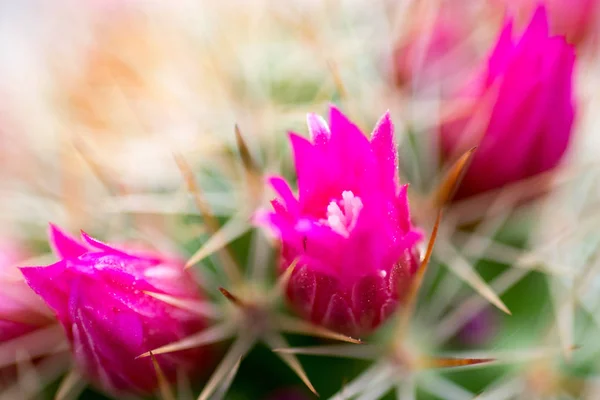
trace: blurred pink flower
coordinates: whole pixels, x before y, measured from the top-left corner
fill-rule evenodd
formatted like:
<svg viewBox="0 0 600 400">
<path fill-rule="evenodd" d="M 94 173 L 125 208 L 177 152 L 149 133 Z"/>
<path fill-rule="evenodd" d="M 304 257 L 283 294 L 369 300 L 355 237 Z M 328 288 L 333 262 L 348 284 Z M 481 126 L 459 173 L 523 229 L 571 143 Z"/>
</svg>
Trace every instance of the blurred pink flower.
<svg viewBox="0 0 600 400">
<path fill-rule="evenodd" d="M 257 221 L 267 226 L 282 242 L 281 271 L 285 270 L 297 258 L 298 263 L 289 281 L 287 295 L 294 308 L 305 318 L 334 330 L 354 336 L 368 333 L 385 320 L 396 308 L 417 266 L 417 253 L 415 246 L 423 235 L 411 225 L 407 195 L 407 185 L 400 186 L 398 182 L 396 147 L 394 143 L 392 122 L 387 112 L 377 124 L 370 140 L 334 106 L 330 108 L 330 127 L 320 116 L 308 114 L 308 124 L 312 142 L 294 133 L 290 134 L 298 180 L 299 194 L 297 198 L 282 177 L 272 177 L 269 182 L 280 197 L 272 201 L 273 211 L 257 215 Z"/>
<path fill-rule="evenodd" d="M 409 85 L 418 90 L 433 88 L 436 92 L 440 91 L 444 94 L 453 90 L 457 80 L 474 66 L 477 56 L 477 52 L 469 39 L 473 26 L 468 22 L 471 18 L 467 13 L 466 7 L 457 7 L 455 3 L 450 7 L 442 7 L 435 16 L 427 18 L 417 16 L 413 27 L 408 30 L 408 34 L 396 43 L 393 53 L 392 65 L 393 75 L 397 85 L 402 86 Z"/>
<path fill-rule="evenodd" d="M 18 337 L 55 322 L 46 306 L 25 282 L 16 265 L 20 261 L 26 257 L 26 253 L 14 242 L 3 238 L 0 242 L 0 343 L 5 343 Z"/>
<path fill-rule="evenodd" d="M 547 16 L 544 7 L 539 7 L 520 39 L 512 39 L 512 21 L 506 24 L 478 80 L 465 86 L 462 97 L 456 99 L 457 103 L 465 101 L 466 106 L 457 117 L 444 121 L 441 128 L 441 143 L 443 158 L 450 162 L 471 146 L 478 145 L 477 151 L 456 195 L 457 200 L 506 185 L 551 170 L 559 164 L 569 144 L 574 120 L 574 103 L 572 89 L 574 59 L 574 49 L 561 37 L 549 36 Z"/>
<path fill-rule="evenodd" d="M 600 22 L 600 0 L 501 0 L 507 7 L 509 12 L 517 15 L 522 18 L 530 17 L 539 4 L 544 4 L 548 11 L 550 29 L 553 34 L 564 35 L 571 44 L 580 44 L 599 32 L 598 31 Z"/>
<path fill-rule="evenodd" d="M 173 306 L 148 294 L 150 292 L 169 296 L 180 300 L 195 301 L 201 300 L 198 288 L 192 276 L 183 269 L 183 265 L 157 255 L 139 254 L 122 251 L 94 239 L 82 232 L 83 243 L 73 239 L 52 225 L 49 239 L 61 261 L 46 267 L 26 267 L 20 269 L 31 287 L 51 307 L 62 324 L 71 344 L 76 363 L 89 379 L 109 392 L 149 392 L 157 388 L 157 377 L 150 358 L 135 359 L 141 354 L 188 336 L 202 329 L 206 324 L 197 315 L 187 310 Z M 177 369 L 189 371 L 203 365 L 204 348 L 155 356 L 164 373 L 172 378 Z"/>
</svg>

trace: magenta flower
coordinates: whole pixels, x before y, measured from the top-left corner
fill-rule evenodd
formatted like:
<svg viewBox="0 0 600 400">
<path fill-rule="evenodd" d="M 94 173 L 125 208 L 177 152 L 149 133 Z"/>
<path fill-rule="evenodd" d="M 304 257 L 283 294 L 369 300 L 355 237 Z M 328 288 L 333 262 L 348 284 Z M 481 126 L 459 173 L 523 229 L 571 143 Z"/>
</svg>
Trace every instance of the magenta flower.
<svg viewBox="0 0 600 400">
<path fill-rule="evenodd" d="M 258 222 L 267 226 L 282 242 L 281 271 L 285 270 L 295 259 L 299 261 L 289 281 L 287 292 L 290 303 L 303 317 L 315 323 L 349 335 L 360 335 L 370 332 L 388 317 L 397 307 L 417 266 L 417 253 L 415 246 L 423 235 L 411 225 L 406 187 L 398 184 L 397 157 L 393 136 L 393 125 L 387 112 L 377 125 L 370 140 L 334 106 L 330 108 L 330 127 L 320 116 L 308 114 L 308 124 L 312 142 L 294 133 L 290 134 L 298 180 L 299 196 L 295 196 L 286 182 L 280 177 L 272 177 L 269 182 L 280 197 L 272 201 L 273 211 L 258 216 Z"/>
<path fill-rule="evenodd" d="M 479 146 L 455 198 L 463 198 L 506 185 L 551 170 L 559 164 L 567 149 L 571 136 L 574 117 L 574 104 L 572 90 L 574 51 L 564 38 L 549 35 L 547 17 L 544 7 L 539 7 L 529 25 L 520 38 L 512 39 L 512 21 L 506 24 L 482 74 L 474 85 L 471 81 L 464 92 L 464 98 L 470 106 L 458 118 L 444 123 L 441 130 L 441 142 L 444 159 L 451 161 L 471 146 Z M 488 117 L 486 126 L 480 123 Z"/>
<path fill-rule="evenodd" d="M 150 293 L 169 296 L 180 300 L 197 301 L 201 299 L 196 284 L 180 263 L 158 256 L 135 254 L 116 249 L 92 238 L 82 232 L 83 244 L 68 236 L 52 225 L 49 239 L 61 261 L 46 267 L 26 267 L 21 270 L 28 284 L 52 309 L 61 323 L 69 340 L 76 363 L 89 379 L 105 390 L 113 393 L 128 392 L 149 392 L 157 388 L 157 378 L 150 358 L 135 359 L 141 354 L 183 338 L 202 329 L 206 324 L 194 313 L 171 305 L 150 295 Z M 155 356 L 164 373 L 171 378 L 178 368 L 187 372 L 203 364 L 204 349 L 195 349 Z"/>
<path fill-rule="evenodd" d="M 517 13 L 521 15 L 530 16 L 538 4 L 544 4 L 548 10 L 550 27 L 552 33 L 566 36 L 569 42 L 577 45 L 598 34 L 598 25 L 600 21 L 600 0 L 500 0 L 508 7 L 509 11 Z"/>
</svg>

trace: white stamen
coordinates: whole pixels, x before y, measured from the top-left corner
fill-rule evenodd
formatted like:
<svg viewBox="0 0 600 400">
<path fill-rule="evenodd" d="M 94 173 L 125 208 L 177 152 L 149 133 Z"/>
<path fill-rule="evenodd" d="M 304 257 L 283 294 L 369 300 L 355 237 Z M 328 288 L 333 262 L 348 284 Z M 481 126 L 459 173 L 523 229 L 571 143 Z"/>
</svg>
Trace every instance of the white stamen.
<svg viewBox="0 0 600 400">
<path fill-rule="evenodd" d="M 329 225 L 332 229 L 333 230 L 347 237 L 348 233 L 348 232 L 343 222 L 342 221 L 340 216 L 336 215 L 329 215 L 327 221 Z"/>
<path fill-rule="evenodd" d="M 358 218 L 359 213 L 363 206 L 361 199 L 357 197 L 350 191 L 344 191 L 342 194 L 342 198 L 339 202 L 339 204 L 335 201 L 331 201 L 327 208 L 327 219 L 320 221 L 327 224 L 333 230 L 344 237 L 348 237 L 350 232 L 354 227 Z"/>
</svg>

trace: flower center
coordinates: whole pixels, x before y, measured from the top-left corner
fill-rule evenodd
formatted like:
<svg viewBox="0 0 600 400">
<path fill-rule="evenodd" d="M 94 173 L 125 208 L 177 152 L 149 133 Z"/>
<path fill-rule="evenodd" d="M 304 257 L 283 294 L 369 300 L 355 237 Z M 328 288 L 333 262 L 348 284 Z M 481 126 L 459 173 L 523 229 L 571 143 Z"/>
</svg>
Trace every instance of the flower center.
<svg viewBox="0 0 600 400">
<path fill-rule="evenodd" d="M 345 237 L 348 237 L 351 230 L 355 227 L 360 211 L 363 207 L 363 204 L 360 198 L 356 196 L 350 191 L 344 191 L 342 194 L 342 199 L 338 201 L 331 201 L 327 208 L 327 218 L 321 221 L 329 226 L 335 232 Z"/>
</svg>

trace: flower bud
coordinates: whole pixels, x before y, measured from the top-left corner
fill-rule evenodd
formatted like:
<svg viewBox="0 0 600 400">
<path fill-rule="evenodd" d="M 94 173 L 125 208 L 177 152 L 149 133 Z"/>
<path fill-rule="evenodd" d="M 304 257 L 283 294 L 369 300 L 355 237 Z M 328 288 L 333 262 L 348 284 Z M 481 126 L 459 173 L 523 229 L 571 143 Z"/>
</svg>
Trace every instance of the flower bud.
<svg viewBox="0 0 600 400">
<path fill-rule="evenodd" d="M 544 8 L 540 7 L 522 35 L 515 39 L 512 35 L 512 22 L 506 24 L 478 79 L 466 85 L 462 96 L 456 99 L 456 104 L 462 104 L 461 112 L 443 122 L 441 129 L 441 143 L 443 158 L 450 163 L 470 147 L 478 146 L 470 166 L 456 194 L 457 199 L 463 198 L 493 189 L 549 171 L 559 165 L 566 151 L 571 138 L 574 116 L 574 103 L 572 89 L 574 58 L 574 50 L 563 37 L 549 36 L 547 15 Z"/>
<path fill-rule="evenodd" d="M 354 336 L 369 333 L 381 323 L 395 310 L 407 288 L 417 267 L 417 253 L 415 246 L 423 235 L 411 225 L 406 187 L 398 184 L 397 159 L 391 119 L 386 112 L 375 129 L 370 140 L 336 108 L 330 109 L 330 126 L 321 118 L 315 115 L 308 115 L 308 123 L 312 141 L 292 133 L 290 139 L 294 154 L 299 192 L 297 198 L 281 177 L 271 177 L 270 182 L 279 197 L 272 201 L 273 211 L 258 215 L 257 221 L 266 226 L 281 240 L 282 248 L 281 272 L 296 260 L 297 264 L 288 282 L 287 295 L 292 306 L 306 319 L 336 331 Z"/>
<path fill-rule="evenodd" d="M 140 254 L 117 249 L 94 239 L 82 232 L 83 242 L 79 242 L 51 226 L 51 243 L 62 260 L 46 267 L 26 267 L 21 270 L 28 284 L 52 309 L 61 323 L 69 340 L 76 363 L 82 372 L 93 382 L 105 390 L 112 393 L 133 392 L 145 393 L 155 390 L 159 382 L 151 358 L 135 358 L 160 346 L 180 340 L 202 329 L 206 325 L 198 315 L 153 297 L 153 293 L 185 301 L 201 301 L 198 288 L 191 275 L 184 270 L 182 264 L 158 255 Z M 173 378 L 177 369 L 189 372 L 203 362 L 204 349 L 195 349 L 156 356 L 158 364 L 167 377 Z"/>
<path fill-rule="evenodd" d="M 547 8 L 551 33 L 565 36 L 570 43 L 578 45 L 598 34 L 598 24 L 600 21 L 600 0 L 501 0 L 507 8 L 509 13 L 513 13 L 521 17 L 527 17 L 531 16 L 537 5 L 541 3 Z"/>
<path fill-rule="evenodd" d="M 467 22 L 473 19 L 469 14 L 467 8 L 453 3 L 452 8 L 443 6 L 438 15 L 430 16 L 416 10 L 413 26 L 408 29 L 407 34 L 398 40 L 394 47 L 392 61 L 392 73 L 396 84 L 401 87 L 410 86 L 411 90 L 419 92 L 426 92 L 431 89 L 437 95 L 441 94 L 445 96 L 456 90 L 457 78 L 462 76 L 474 66 L 477 56 L 474 45 L 469 39 L 473 26 Z"/>
</svg>

